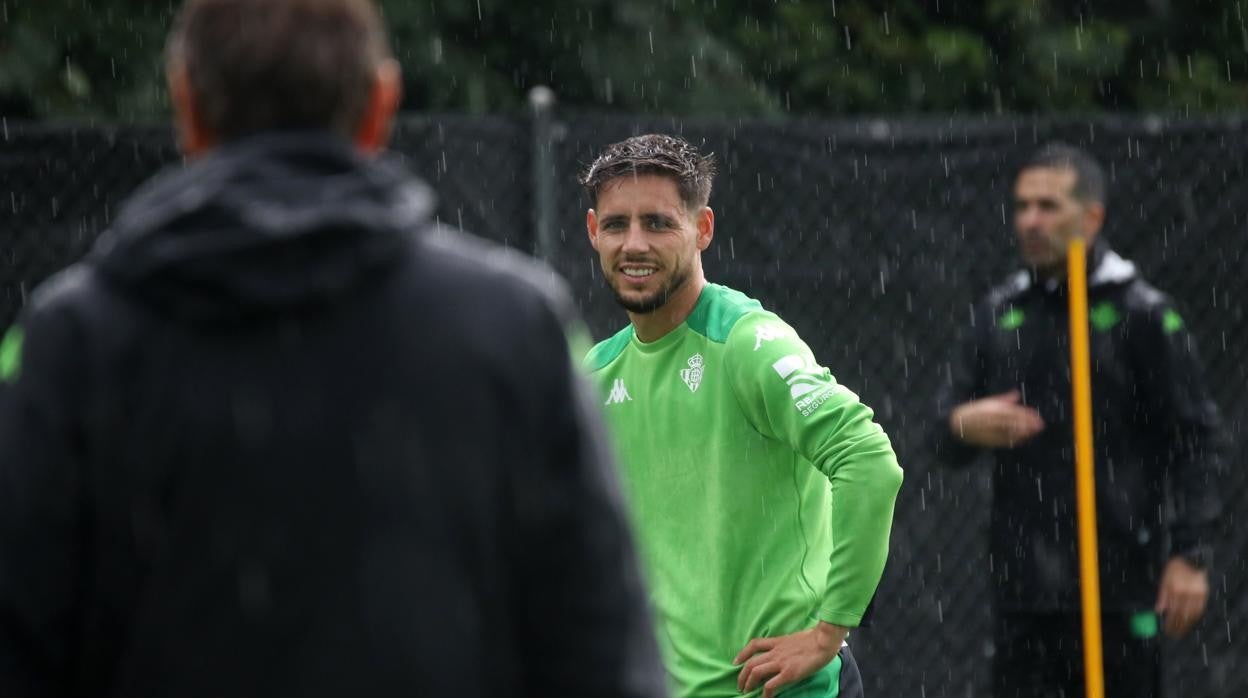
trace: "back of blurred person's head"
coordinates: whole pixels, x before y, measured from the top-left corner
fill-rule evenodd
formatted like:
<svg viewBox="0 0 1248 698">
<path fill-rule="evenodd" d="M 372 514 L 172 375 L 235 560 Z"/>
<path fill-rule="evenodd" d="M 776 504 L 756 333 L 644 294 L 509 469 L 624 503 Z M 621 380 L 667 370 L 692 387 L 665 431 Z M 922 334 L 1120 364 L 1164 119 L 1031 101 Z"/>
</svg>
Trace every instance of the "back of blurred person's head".
<svg viewBox="0 0 1248 698">
<path fill-rule="evenodd" d="M 168 41 L 167 64 L 170 90 L 184 150 L 191 155 L 213 146 L 269 131 L 320 130 L 333 132 L 371 151 L 382 146 L 388 134 L 389 120 L 398 104 L 399 79 L 397 66 L 391 57 L 384 24 L 372 0 L 187 0 L 179 13 Z"/>
</svg>

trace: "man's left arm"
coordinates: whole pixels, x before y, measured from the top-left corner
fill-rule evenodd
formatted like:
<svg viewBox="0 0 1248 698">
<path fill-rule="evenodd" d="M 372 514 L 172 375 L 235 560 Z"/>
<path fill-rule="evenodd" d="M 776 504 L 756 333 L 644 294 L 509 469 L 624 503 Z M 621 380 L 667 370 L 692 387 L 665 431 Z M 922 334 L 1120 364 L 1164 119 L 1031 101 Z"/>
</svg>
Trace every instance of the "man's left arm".
<svg viewBox="0 0 1248 698">
<path fill-rule="evenodd" d="M 880 581 L 887 557 L 895 502 L 903 476 L 889 439 L 874 419 L 874 413 L 818 363 L 808 347 L 789 326 L 771 316 L 759 314 L 742 319 L 729 335 L 726 361 L 741 407 L 755 427 L 766 435 L 785 442 L 827 476 L 831 482 L 833 548 L 823 601 L 816 614 L 821 622 L 803 642 L 835 646 L 823 648 L 835 654 L 847 628 L 859 626 Z M 775 650 L 775 639 L 754 641 L 737 659 Z M 829 633 L 828 623 L 840 630 Z M 750 689 L 750 681 L 743 680 L 743 688 Z"/>
<path fill-rule="evenodd" d="M 1165 427 L 1168 443 L 1168 474 L 1174 500 L 1174 514 L 1169 523 L 1171 554 L 1164 571 L 1157 601 L 1157 611 L 1163 615 L 1166 632 L 1172 635 L 1184 635 L 1203 616 L 1208 596 L 1207 567 L 1211 559 L 1222 508 L 1219 493 L 1219 480 L 1222 475 L 1222 436 L 1217 406 L 1208 394 L 1194 340 L 1176 309 L 1168 300 L 1148 312 L 1145 328 L 1139 334 L 1143 352 L 1142 368 L 1152 418 Z"/>
</svg>

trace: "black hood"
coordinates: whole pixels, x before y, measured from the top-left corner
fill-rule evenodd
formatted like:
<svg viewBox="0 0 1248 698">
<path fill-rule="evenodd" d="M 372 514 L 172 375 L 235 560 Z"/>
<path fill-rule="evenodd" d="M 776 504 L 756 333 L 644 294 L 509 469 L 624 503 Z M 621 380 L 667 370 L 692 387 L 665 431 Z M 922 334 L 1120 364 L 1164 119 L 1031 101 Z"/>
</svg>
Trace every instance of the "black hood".
<svg viewBox="0 0 1248 698">
<path fill-rule="evenodd" d="M 435 204 L 432 192 L 391 159 L 365 157 L 344 141 L 321 132 L 257 136 L 219 149 L 182 168 L 163 173 L 141 188 L 125 205 L 114 225 L 100 238 L 89 259 L 108 279 L 142 302 L 187 319 L 205 321 L 232 321 L 323 302 L 376 275 L 396 258 L 407 236 L 427 226 Z"/>
</svg>

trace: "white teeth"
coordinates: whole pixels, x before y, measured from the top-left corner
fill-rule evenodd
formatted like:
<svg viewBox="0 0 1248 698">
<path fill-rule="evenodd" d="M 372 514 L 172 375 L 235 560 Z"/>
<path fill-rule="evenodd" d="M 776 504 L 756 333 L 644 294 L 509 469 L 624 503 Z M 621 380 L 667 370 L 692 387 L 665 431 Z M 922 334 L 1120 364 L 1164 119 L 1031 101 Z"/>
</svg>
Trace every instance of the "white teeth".
<svg viewBox="0 0 1248 698">
<path fill-rule="evenodd" d="M 645 277 L 654 273 L 654 269 L 646 269 L 626 268 L 621 271 L 626 275 L 632 277 Z"/>
</svg>

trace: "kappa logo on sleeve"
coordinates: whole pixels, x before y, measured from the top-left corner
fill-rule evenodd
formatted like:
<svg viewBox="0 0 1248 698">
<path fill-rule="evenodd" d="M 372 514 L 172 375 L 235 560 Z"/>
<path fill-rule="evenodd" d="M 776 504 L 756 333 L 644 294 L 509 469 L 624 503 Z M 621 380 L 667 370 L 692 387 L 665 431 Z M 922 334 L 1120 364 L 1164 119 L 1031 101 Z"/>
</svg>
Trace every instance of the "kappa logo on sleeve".
<svg viewBox="0 0 1248 698">
<path fill-rule="evenodd" d="M 759 325 L 756 329 L 755 334 L 756 341 L 754 347 L 754 351 L 758 351 L 765 342 L 770 342 L 782 337 L 788 336 L 792 334 L 792 330 L 783 324 L 775 323 Z"/>
<path fill-rule="evenodd" d="M 829 382 L 822 368 L 802 355 L 792 354 L 784 356 L 771 366 L 790 388 L 790 395 L 793 399 L 795 406 L 803 416 L 809 416 L 841 388 L 837 385 Z"/>
</svg>

